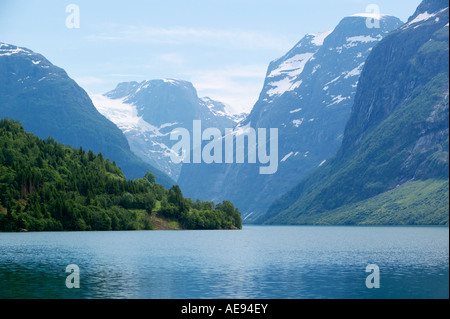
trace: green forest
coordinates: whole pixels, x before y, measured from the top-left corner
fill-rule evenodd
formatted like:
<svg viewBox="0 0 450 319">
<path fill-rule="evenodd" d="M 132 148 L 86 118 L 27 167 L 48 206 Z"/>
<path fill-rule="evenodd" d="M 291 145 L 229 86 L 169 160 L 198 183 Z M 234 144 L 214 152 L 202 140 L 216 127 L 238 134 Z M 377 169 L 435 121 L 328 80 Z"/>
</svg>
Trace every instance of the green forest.
<svg viewBox="0 0 450 319">
<path fill-rule="evenodd" d="M 242 229 L 242 222 L 239 210 L 229 201 L 219 203 L 195 201 L 184 197 L 178 185 L 168 189 L 157 183 L 153 174 L 149 172 L 140 179 L 128 180 L 114 161 L 103 157 L 101 153 L 95 154 L 82 148 L 75 149 L 56 142 L 52 137 L 42 140 L 32 134 L 26 132 L 20 123 L 14 120 L 2 119 L 0 123 L 0 231 L 97 231 L 122 230 L 185 229 Z"/>
</svg>

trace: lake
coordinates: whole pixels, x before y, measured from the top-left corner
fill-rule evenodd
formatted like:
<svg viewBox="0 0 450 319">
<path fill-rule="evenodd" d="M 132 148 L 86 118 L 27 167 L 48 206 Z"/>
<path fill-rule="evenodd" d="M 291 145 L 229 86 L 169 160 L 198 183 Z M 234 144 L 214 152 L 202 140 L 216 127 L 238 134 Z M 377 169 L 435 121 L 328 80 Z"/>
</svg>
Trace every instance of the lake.
<svg viewBox="0 0 450 319">
<path fill-rule="evenodd" d="M 357 299 L 364 298 L 449 298 L 449 229 L 445 227 L 328 227 L 306 226 L 244 226 L 243 230 L 227 231 L 167 231 L 0 233 L 0 298 L 83 298 L 182 299 L 294 299 L 331 298 Z M 79 266 L 80 289 L 70 289 L 66 287 L 66 278 L 72 273 L 66 272 L 66 267 L 72 264 Z M 366 288 L 366 277 L 376 275 L 365 271 L 370 263 L 379 267 L 379 288 Z"/>
</svg>

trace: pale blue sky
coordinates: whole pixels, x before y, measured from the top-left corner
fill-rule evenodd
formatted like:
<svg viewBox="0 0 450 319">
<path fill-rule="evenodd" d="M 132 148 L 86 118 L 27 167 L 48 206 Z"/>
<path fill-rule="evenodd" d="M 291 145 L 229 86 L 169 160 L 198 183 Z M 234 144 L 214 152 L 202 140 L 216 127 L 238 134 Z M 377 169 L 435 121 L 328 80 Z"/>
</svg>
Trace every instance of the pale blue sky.
<svg viewBox="0 0 450 319">
<path fill-rule="evenodd" d="M 382 13 L 396 16 L 404 21 L 413 14 L 420 0 L 261 0 L 190 0 L 143 1 L 133 0 L 124 1 L 84 0 L 0 0 L 0 42 L 26 47 L 45 56 L 53 63 L 63 68 L 90 94 L 102 94 L 112 89 L 120 82 L 133 80 L 138 81 L 161 78 L 176 78 L 191 81 L 198 90 L 200 96 L 209 96 L 227 103 L 235 110 L 250 110 L 258 98 L 269 62 L 283 55 L 307 33 L 316 33 L 334 28 L 344 16 L 365 12 L 368 4 L 378 4 Z M 80 7 L 80 29 L 68 29 L 65 22 L 67 17 L 66 6 L 73 3 Z"/>
</svg>

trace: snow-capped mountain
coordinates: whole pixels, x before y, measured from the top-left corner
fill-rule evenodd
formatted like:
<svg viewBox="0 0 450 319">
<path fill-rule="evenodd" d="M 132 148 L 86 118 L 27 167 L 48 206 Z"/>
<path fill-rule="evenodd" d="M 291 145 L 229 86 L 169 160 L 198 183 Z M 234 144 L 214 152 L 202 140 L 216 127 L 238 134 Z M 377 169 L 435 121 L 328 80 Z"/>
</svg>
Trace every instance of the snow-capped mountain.
<svg viewBox="0 0 450 319">
<path fill-rule="evenodd" d="M 179 176 L 182 164 L 174 164 L 170 158 L 171 148 L 176 141 L 170 141 L 170 133 L 173 129 L 181 127 L 192 131 L 193 120 L 202 120 L 202 127 L 213 127 L 222 130 L 226 128 L 234 128 L 239 120 L 239 116 L 230 114 L 226 105 L 207 97 L 199 98 L 196 90 L 190 82 L 174 79 L 160 79 L 148 81 L 120 83 L 115 89 L 103 95 L 95 95 L 91 97 L 99 112 L 116 124 L 126 136 L 133 152 L 145 161 L 165 172 L 176 181 Z"/>
<path fill-rule="evenodd" d="M 449 221 L 449 26 L 449 0 L 424 0 L 405 24 L 385 37 L 371 52 L 361 76 L 351 115 L 346 125 L 343 142 L 337 154 L 324 165 L 308 176 L 271 206 L 268 212 L 259 220 L 271 223 L 366 225 L 448 225 Z"/>
<path fill-rule="evenodd" d="M 167 175 L 162 173 L 140 159 L 132 152 L 125 136 L 116 126 L 97 111 L 87 93 L 62 69 L 54 65 L 43 56 L 26 48 L 21 48 L 10 44 L 0 43 L 0 118 L 8 118 L 20 121 L 26 130 L 44 139 L 50 137 L 61 143 L 76 147 L 82 147 L 86 150 L 91 150 L 115 161 L 122 169 L 128 179 L 142 178 L 148 170 L 156 175 L 158 182 L 169 188 L 174 183 Z"/>
<path fill-rule="evenodd" d="M 239 208 L 248 223 L 266 211 L 271 203 L 294 186 L 307 174 L 327 161 L 340 147 L 346 122 L 349 118 L 360 75 L 364 67 L 365 61 L 374 46 L 391 31 L 401 26 L 402 22 L 397 18 L 389 16 L 380 16 L 380 28 L 367 28 L 367 14 L 357 14 L 344 18 L 333 30 L 315 34 L 308 34 L 300 41 L 284 56 L 270 63 L 263 89 L 257 102 L 251 112 L 239 125 L 243 127 L 248 126 L 255 128 L 278 128 L 279 140 L 279 164 L 278 173 L 271 175 L 259 175 L 258 165 L 228 165 L 212 164 L 208 166 L 196 164 L 184 165 L 179 181 L 180 186 L 188 192 L 191 197 L 217 201 L 225 199 L 233 201 Z"/>
</svg>

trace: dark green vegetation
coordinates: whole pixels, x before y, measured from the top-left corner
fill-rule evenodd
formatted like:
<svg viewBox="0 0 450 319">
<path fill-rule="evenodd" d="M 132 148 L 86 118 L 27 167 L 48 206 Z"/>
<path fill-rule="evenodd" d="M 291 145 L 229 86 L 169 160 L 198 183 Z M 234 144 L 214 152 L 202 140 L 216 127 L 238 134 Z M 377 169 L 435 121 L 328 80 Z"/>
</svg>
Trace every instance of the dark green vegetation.
<svg viewBox="0 0 450 319">
<path fill-rule="evenodd" d="M 239 211 L 228 201 L 216 205 L 208 202 L 193 201 L 183 196 L 179 187 L 174 185 L 169 191 L 157 182 L 153 173 L 148 173 L 141 179 L 127 180 L 115 163 L 99 154 L 62 145 L 51 138 L 43 140 L 25 131 L 19 122 L 4 119 L 0 121 L 0 231 L 45 231 L 124 230 L 147 230 L 161 228 L 162 224 L 174 229 L 232 229 L 241 228 L 242 224 Z"/>
<path fill-rule="evenodd" d="M 449 53 L 448 1 L 423 1 L 423 3 L 408 24 L 390 34 L 375 47 L 368 58 L 360 79 L 351 116 L 347 125 L 342 146 L 335 157 L 303 180 L 295 188 L 272 205 L 263 222 L 270 223 L 327 224 L 424 224 L 431 225 L 448 224 L 449 208 L 448 196 L 449 190 Z M 427 4 L 432 4 L 435 9 L 433 18 L 414 23 L 414 18 L 425 11 Z"/>
<path fill-rule="evenodd" d="M 448 225 L 449 219 L 448 207 L 449 203 L 449 184 L 448 180 L 439 180 L 429 179 L 424 181 L 415 181 L 404 184 L 392 190 L 359 202 L 343 206 L 334 210 L 324 212 L 317 215 L 302 215 L 298 217 L 297 221 L 303 224 L 322 225 Z"/>
</svg>

